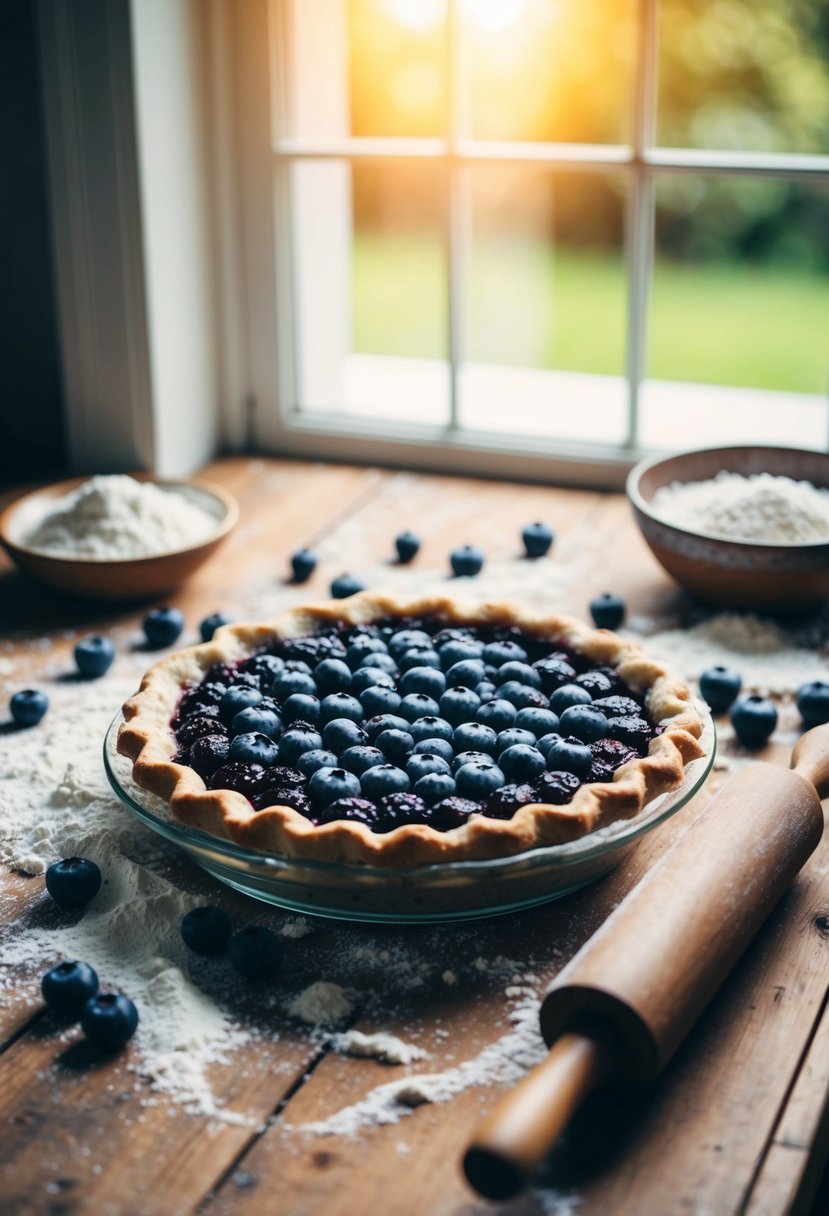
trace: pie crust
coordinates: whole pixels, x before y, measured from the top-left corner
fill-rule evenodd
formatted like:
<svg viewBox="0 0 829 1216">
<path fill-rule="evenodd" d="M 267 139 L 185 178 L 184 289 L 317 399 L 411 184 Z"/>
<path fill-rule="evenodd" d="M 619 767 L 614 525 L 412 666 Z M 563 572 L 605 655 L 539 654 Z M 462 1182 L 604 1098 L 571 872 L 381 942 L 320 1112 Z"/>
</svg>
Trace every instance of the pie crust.
<svg viewBox="0 0 829 1216">
<path fill-rule="evenodd" d="M 383 594 L 363 593 L 342 601 L 292 609 L 269 623 L 224 625 L 210 642 L 172 653 L 147 671 L 137 694 L 125 703 L 117 750 L 132 760 L 135 783 L 168 802 L 175 820 L 246 848 L 275 855 L 403 868 L 444 861 L 496 858 L 572 840 L 616 821 L 635 817 L 652 798 L 681 784 L 687 763 L 702 756 L 703 721 L 687 684 L 644 654 L 639 646 L 605 630 L 596 630 L 573 618 L 531 614 L 512 602 L 465 607 L 453 598 L 431 597 L 407 601 Z M 305 636 L 339 623 L 353 626 L 398 618 L 437 618 L 443 626 L 514 626 L 539 640 L 564 643 L 594 663 L 612 666 L 631 689 L 644 699 L 649 720 L 662 731 L 650 741 L 648 755 L 625 762 L 607 783 L 582 784 L 568 805 L 525 804 L 507 821 L 476 813 L 462 826 L 443 832 L 423 824 L 406 824 L 384 833 L 374 833 L 364 824 L 342 819 L 318 827 L 294 809 L 277 805 L 257 811 L 242 793 L 208 788 L 194 769 L 170 759 L 178 750 L 171 723 L 183 689 L 199 683 L 213 664 L 247 658 L 281 638 Z"/>
</svg>

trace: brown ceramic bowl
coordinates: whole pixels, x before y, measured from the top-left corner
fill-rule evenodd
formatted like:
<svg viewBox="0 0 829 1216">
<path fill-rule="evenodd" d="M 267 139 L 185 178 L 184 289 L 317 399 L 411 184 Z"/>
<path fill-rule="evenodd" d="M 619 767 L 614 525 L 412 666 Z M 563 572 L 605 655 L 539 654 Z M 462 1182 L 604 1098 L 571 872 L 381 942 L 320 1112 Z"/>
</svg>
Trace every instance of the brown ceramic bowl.
<svg viewBox="0 0 829 1216">
<path fill-rule="evenodd" d="M 33 491 L 16 500 L 0 514 L 0 542 L 18 567 L 34 579 L 55 589 L 78 598 L 119 601 L 154 598 L 166 594 L 179 586 L 210 557 L 237 522 L 239 511 L 236 500 L 221 487 L 199 479 L 180 481 L 157 481 L 147 475 L 134 474 L 136 480 L 151 480 L 162 489 L 179 493 L 214 517 L 216 522 L 214 534 L 190 547 L 132 559 L 106 559 L 52 555 L 26 547 L 21 539 L 32 519 L 53 500 L 63 497 L 83 484 L 86 478 L 76 478 Z"/>
<path fill-rule="evenodd" d="M 724 538 L 665 522 L 650 506 L 656 490 L 674 482 L 688 483 L 712 479 L 721 469 L 746 476 L 762 472 L 808 481 L 817 487 L 829 490 L 829 454 L 797 449 L 756 446 L 741 446 L 690 451 L 667 457 L 650 458 L 638 464 L 628 476 L 627 493 L 642 534 L 659 562 L 677 581 L 698 598 L 718 605 L 757 609 L 798 610 L 815 608 L 829 596 L 829 542 L 794 545 L 758 543 Z"/>
</svg>

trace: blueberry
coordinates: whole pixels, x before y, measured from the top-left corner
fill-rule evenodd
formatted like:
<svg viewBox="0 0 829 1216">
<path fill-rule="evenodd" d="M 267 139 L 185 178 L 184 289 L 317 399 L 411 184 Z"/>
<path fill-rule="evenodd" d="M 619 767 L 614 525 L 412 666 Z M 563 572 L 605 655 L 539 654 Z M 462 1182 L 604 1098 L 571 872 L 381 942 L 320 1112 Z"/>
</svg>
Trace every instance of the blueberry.
<svg viewBox="0 0 829 1216">
<path fill-rule="evenodd" d="M 297 692 L 290 695 L 284 702 L 283 709 L 286 722 L 302 721 L 318 727 L 321 720 L 321 704 L 318 698 L 312 694 Z"/>
<path fill-rule="evenodd" d="M 379 823 L 376 830 L 383 833 L 391 831 L 403 825 L 417 823 L 426 823 L 429 818 L 427 807 L 423 799 L 411 792 L 399 791 L 383 795 L 379 800 L 377 806 Z"/>
<path fill-rule="evenodd" d="M 581 780 L 572 772 L 559 770 L 544 772 L 533 782 L 538 802 L 556 805 L 563 805 L 570 802 L 581 785 Z"/>
<path fill-rule="evenodd" d="M 503 786 L 490 795 L 484 804 L 483 810 L 485 815 L 501 819 L 510 819 L 521 806 L 530 804 L 538 801 L 534 787 L 527 783 L 512 783 Z"/>
<path fill-rule="evenodd" d="M 430 823 L 437 831 L 448 831 L 464 825 L 472 814 L 481 812 L 481 803 L 454 795 L 443 799 L 432 807 L 430 813 Z"/>
<path fill-rule="evenodd" d="M 545 556 L 553 544 L 554 538 L 554 532 L 547 524 L 537 522 L 525 526 L 522 531 L 522 540 L 527 558 L 537 558 Z"/>
<path fill-rule="evenodd" d="M 418 755 L 426 754 L 431 755 L 436 755 L 451 765 L 454 757 L 454 750 L 452 744 L 446 740 L 441 738 L 428 738 L 415 743 L 413 754 Z"/>
<path fill-rule="evenodd" d="M 350 597 L 366 589 L 366 584 L 354 576 L 346 573 L 334 579 L 330 585 L 330 593 L 333 599 L 342 599 Z"/>
<path fill-rule="evenodd" d="M 434 772 L 425 774 L 414 782 L 413 792 L 422 799 L 429 806 L 455 794 L 456 790 L 456 784 L 451 774 L 443 772 Z"/>
<path fill-rule="evenodd" d="M 392 675 L 375 666 L 367 667 L 359 667 L 353 674 L 349 691 L 354 695 L 358 696 L 368 688 L 383 687 L 396 691 L 396 682 Z"/>
<path fill-rule="evenodd" d="M 539 673 L 532 667 L 522 662 L 511 660 L 498 667 L 494 680 L 496 686 L 501 686 L 511 681 L 515 681 L 523 685 L 536 689 L 541 689 L 541 679 Z"/>
<path fill-rule="evenodd" d="M 263 776 L 262 785 L 269 788 L 284 787 L 301 787 L 305 785 L 303 771 L 297 767 L 281 764 L 266 771 Z"/>
<path fill-rule="evenodd" d="M 478 658 L 468 658 L 454 662 L 446 671 L 445 683 L 451 687 L 460 685 L 468 687 L 476 687 L 485 680 L 486 670 L 483 660 Z"/>
<path fill-rule="evenodd" d="M 219 718 L 225 725 L 230 726 L 239 712 L 244 709 L 257 705 L 263 700 L 263 695 L 258 689 L 241 684 L 231 686 L 224 694 L 219 704 Z"/>
<path fill-rule="evenodd" d="M 490 701 L 496 698 L 497 689 L 494 683 L 488 680 L 484 680 L 475 686 L 474 690 L 478 695 L 483 703 Z"/>
<path fill-rule="evenodd" d="M 282 657 L 268 653 L 262 653 L 252 656 L 240 665 L 240 669 L 259 678 L 262 686 L 270 691 L 270 687 L 273 681 L 286 667 L 286 662 Z"/>
<path fill-rule="evenodd" d="M 455 774 L 455 780 L 457 791 L 461 796 L 477 799 L 485 799 L 501 786 L 505 784 L 505 775 L 496 765 L 480 763 L 466 763 L 458 768 Z"/>
<path fill-rule="evenodd" d="M 295 810 L 307 818 L 312 818 L 310 800 L 305 790 L 295 786 L 281 787 L 273 787 L 267 786 L 252 796 L 251 800 L 255 809 L 259 811 L 274 806 L 287 807 Z"/>
<path fill-rule="evenodd" d="M 97 993 L 99 985 L 98 977 L 95 971 L 86 963 L 74 961 L 61 963 L 44 973 L 41 982 L 41 990 L 44 1000 L 49 1008 L 61 1017 L 77 1018 L 87 1001 Z"/>
<path fill-rule="evenodd" d="M 278 737 L 282 728 L 282 721 L 276 710 L 265 707 L 261 703 L 249 706 L 236 713 L 232 720 L 231 733 L 237 735 L 253 731 L 259 732 L 268 736 L 273 739 Z M 204 733 L 209 734 L 214 732 L 206 731 Z"/>
<path fill-rule="evenodd" d="M 75 857 L 58 861 L 49 866 L 45 875 L 46 888 L 51 897 L 62 907 L 73 908 L 84 906 L 96 896 L 101 886 L 102 878 L 98 865 L 91 860 Z"/>
<path fill-rule="evenodd" d="M 309 781 L 308 792 L 314 804 L 323 807 L 336 800 L 345 797 L 358 796 L 361 791 L 360 782 L 356 775 L 342 767 L 323 767 L 314 772 Z"/>
<path fill-rule="evenodd" d="M 597 628 L 616 629 L 622 624 L 626 611 L 625 601 L 617 595 L 606 592 L 589 601 L 589 610 L 594 623 Z"/>
<path fill-rule="evenodd" d="M 180 933 L 185 945 L 196 953 L 207 956 L 216 955 L 222 952 L 228 943 L 232 931 L 230 918 L 224 910 L 214 904 L 194 908 L 182 917 L 180 923 Z"/>
<path fill-rule="evenodd" d="M 299 757 L 307 752 L 321 748 L 323 744 L 323 737 L 318 731 L 308 724 L 301 725 L 297 722 L 284 732 L 279 741 L 279 759 L 282 764 L 293 765 L 298 761 Z"/>
<path fill-rule="evenodd" d="M 344 692 L 330 694 L 323 698 L 321 705 L 321 718 L 324 723 L 342 719 L 349 719 L 356 723 L 361 722 L 364 716 L 362 705 L 356 697 Z"/>
<path fill-rule="evenodd" d="M 447 680 L 442 671 L 430 666 L 419 666 L 405 670 L 399 681 L 399 688 L 403 694 L 419 693 L 433 698 L 440 697 L 446 688 Z"/>
<path fill-rule="evenodd" d="M 569 707 L 562 712 L 559 723 L 562 734 L 566 736 L 573 736 L 587 743 L 595 742 L 607 732 L 607 719 L 600 709 L 596 709 L 591 705 L 576 705 Z"/>
<path fill-rule="evenodd" d="M 563 737 L 559 732 L 555 731 L 544 735 L 536 741 L 536 746 L 546 758 L 550 748 L 553 744 L 559 742 Z"/>
<path fill-rule="evenodd" d="M 341 765 L 349 771 L 359 777 L 370 768 L 381 765 L 385 762 L 385 755 L 379 748 L 365 745 L 356 745 L 345 750 L 342 754 L 340 760 Z"/>
<path fill-rule="evenodd" d="M 458 753 L 453 757 L 452 764 L 452 768 L 455 773 L 463 765 L 473 764 L 488 765 L 491 767 L 497 767 L 497 763 L 494 757 L 486 752 L 471 750 Z"/>
<path fill-rule="evenodd" d="M 628 746 L 633 748 L 643 755 L 647 752 L 649 744 L 653 736 L 653 729 L 646 720 L 638 716 L 620 716 L 607 719 L 604 733 L 610 738 L 622 742 Z"/>
<path fill-rule="evenodd" d="M 359 796 L 351 796 L 338 799 L 323 809 L 318 816 L 318 823 L 324 824 L 341 820 L 346 820 L 363 824 L 373 830 L 379 830 L 380 817 L 377 806 L 373 801 Z"/>
<path fill-rule="evenodd" d="M 536 737 L 533 731 L 513 726 L 498 733 L 496 740 L 495 754 L 499 755 L 509 747 L 520 745 L 534 747 L 536 743 Z"/>
<path fill-rule="evenodd" d="M 229 761 L 230 753 L 230 741 L 225 735 L 207 734 L 196 739 L 189 748 L 187 762 L 205 781 L 215 773 L 217 769 Z"/>
<path fill-rule="evenodd" d="M 23 689 L 12 695 L 10 702 L 10 710 L 13 721 L 20 727 L 32 727 L 41 721 L 48 708 L 48 698 L 42 691 L 33 689 Z"/>
<path fill-rule="evenodd" d="M 397 663 L 393 656 L 387 653 L 380 652 L 378 653 L 366 653 L 361 659 L 358 665 L 357 671 L 368 668 L 374 671 L 379 671 L 388 676 L 395 678 L 398 674 L 398 668 Z"/>
<path fill-rule="evenodd" d="M 285 669 L 276 675 L 270 683 L 270 691 L 273 696 L 283 703 L 290 697 L 296 694 L 315 696 L 317 691 L 315 680 L 311 674 L 295 665 L 286 665 Z"/>
<path fill-rule="evenodd" d="M 515 705 L 501 698 L 496 698 L 481 705 L 475 713 L 475 717 L 477 721 L 492 728 L 497 732 L 509 728 L 515 721 L 519 711 Z"/>
<path fill-rule="evenodd" d="M 482 643 L 476 639 L 463 637 L 452 637 L 444 642 L 439 646 L 438 651 L 443 669 L 447 670 L 460 662 L 475 661 L 483 662 L 483 654 L 484 648 Z"/>
<path fill-rule="evenodd" d="M 479 574 L 484 565 L 485 557 L 483 550 L 476 546 L 470 545 L 464 545 L 450 552 L 450 563 L 454 575 L 458 577 L 473 577 Z"/>
<path fill-rule="evenodd" d="M 532 707 L 548 708 L 548 701 L 546 695 L 539 690 L 517 681 L 509 680 L 498 688 L 498 698 L 511 702 L 517 709 Z"/>
<path fill-rule="evenodd" d="M 478 722 L 468 722 L 460 725 L 454 730 L 453 743 L 458 752 L 473 750 L 495 755 L 497 744 L 497 733 L 493 728 Z"/>
<path fill-rule="evenodd" d="M 111 665 L 115 656 L 115 649 L 113 643 L 107 636 L 93 635 L 80 640 L 74 648 L 74 658 L 79 674 L 85 678 L 90 679 L 98 678 L 104 675 Z"/>
<path fill-rule="evenodd" d="M 594 708 L 600 709 L 608 718 L 622 716 L 640 716 L 642 712 L 642 707 L 636 700 L 629 696 L 615 694 L 610 696 L 595 699 L 593 703 Z"/>
<path fill-rule="evenodd" d="M 265 770 L 261 765 L 230 761 L 219 768 L 214 772 L 207 783 L 209 789 L 227 789 L 241 794 L 250 799 L 261 787 L 265 776 Z"/>
<path fill-rule="evenodd" d="M 778 716 L 775 706 L 767 699 L 758 695 L 750 695 L 737 701 L 731 712 L 731 723 L 740 742 L 747 748 L 758 748 L 765 744 L 773 732 L 777 724 Z"/>
<path fill-rule="evenodd" d="M 228 957 L 233 968 L 246 979 L 256 982 L 265 980 L 274 976 L 278 970 L 282 959 L 283 947 L 278 937 L 270 930 L 263 926 L 250 925 L 235 934 L 230 940 L 228 947 Z"/>
<path fill-rule="evenodd" d="M 580 740 L 573 737 L 563 737 L 552 743 L 546 753 L 547 768 L 551 771 L 565 771 L 573 773 L 580 778 L 584 778 L 590 770 L 593 758 L 590 747 Z"/>
<path fill-rule="evenodd" d="M 377 748 L 381 750 L 384 756 L 390 760 L 399 761 L 410 755 L 414 748 L 414 740 L 411 734 L 406 730 L 391 728 L 382 731 L 377 735 L 374 741 Z"/>
<path fill-rule="evenodd" d="M 319 693 L 323 695 L 335 692 L 349 691 L 352 681 L 352 674 L 351 669 L 345 661 L 333 658 L 327 658 L 318 663 L 314 670 L 314 676 Z"/>
<path fill-rule="evenodd" d="M 821 680 L 804 683 L 798 690 L 796 703 L 806 729 L 829 722 L 829 682 Z"/>
<path fill-rule="evenodd" d="M 216 612 L 204 618 L 200 623 L 199 630 L 202 641 L 206 643 L 211 641 L 218 628 L 231 623 L 231 618 L 222 612 Z"/>
<path fill-rule="evenodd" d="M 317 555 L 308 548 L 303 548 L 293 553 L 290 559 L 293 580 L 294 584 L 303 584 L 311 577 L 318 563 Z"/>
<path fill-rule="evenodd" d="M 365 771 L 360 778 L 360 785 L 363 795 L 372 798 L 379 798 L 384 795 L 399 792 L 408 792 L 410 788 L 410 780 L 406 772 L 392 764 L 379 764 Z"/>
<path fill-rule="evenodd" d="M 637 752 L 619 740 L 606 737 L 591 744 L 590 747 L 593 759 L 587 780 L 591 782 L 612 780 L 614 772 L 622 765 L 637 757 Z"/>
<path fill-rule="evenodd" d="M 399 562 L 402 564 L 406 564 L 412 561 L 419 551 L 421 544 L 420 538 L 410 531 L 406 531 L 398 535 L 395 539 L 395 546 Z"/>
<path fill-rule="evenodd" d="M 449 762 L 435 753 L 423 752 L 411 754 L 406 763 L 406 771 L 411 781 L 415 783 L 422 777 L 432 773 L 442 773 L 450 775 L 452 770 Z"/>
<path fill-rule="evenodd" d="M 133 1002 L 124 995 L 107 993 L 94 996 L 86 1002 L 80 1016 L 80 1024 L 87 1038 L 93 1046 L 103 1051 L 113 1052 L 121 1049 L 133 1035 L 138 1024 L 139 1018 L 138 1012 Z"/>
<path fill-rule="evenodd" d="M 398 712 L 410 723 L 425 717 L 434 717 L 438 715 L 439 709 L 438 702 L 432 697 L 422 693 L 411 693 L 403 697 Z"/>
<path fill-rule="evenodd" d="M 440 714 L 454 727 L 474 719 L 481 704 L 480 697 L 471 689 L 464 686 L 457 686 L 448 690 L 440 697 Z"/>
<path fill-rule="evenodd" d="M 587 690 L 593 699 L 600 698 L 612 692 L 615 684 L 606 673 L 593 669 L 575 677 L 574 684 Z"/>
<path fill-rule="evenodd" d="M 345 660 L 349 667 L 353 670 L 360 666 L 365 658 L 388 654 L 387 646 L 382 638 L 361 634 L 354 638 L 348 647 L 345 656 Z"/>
<path fill-rule="evenodd" d="M 501 640 L 485 644 L 482 654 L 485 663 L 498 667 L 509 661 L 527 662 L 529 656 L 526 650 L 516 642 L 511 640 Z"/>
<path fill-rule="evenodd" d="M 305 776 L 309 777 L 320 768 L 327 767 L 336 767 L 338 763 L 338 758 L 333 752 L 320 748 L 315 748 L 301 754 L 296 762 L 296 766 Z"/>
<path fill-rule="evenodd" d="M 726 712 L 737 698 L 742 685 L 742 679 L 739 673 L 722 665 L 717 665 L 703 671 L 699 680 L 700 693 L 711 709 L 714 714 L 721 714 Z"/>
<path fill-rule="evenodd" d="M 563 685 L 567 685 L 574 681 L 577 674 L 575 669 L 566 659 L 551 655 L 534 662 L 533 667 L 540 680 L 540 687 L 548 696 Z"/>
<path fill-rule="evenodd" d="M 377 738 L 383 731 L 389 730 L 402 731 L 409 734 L 411 724 L 400 715 L 387 713 L 373 716 L 364 722 L 364 731 L 366 736 L 374 744 Z"/>
<path fill-rule="evenodd" d="M 558 716 L 550 710 L 537 707 L 526 707 L 519 711 L 514 722 L 514 728 L 531 731 L 537 739 L 558 730 L 559 722 Z"/>
<path fill-rule="evenodd" d="M 380 714 L 387 713 L 395 714 L 399 711 L 401 704 L 401 695 L 392 688 L 380 686 L 372 686 L 360 693 L 359 699 L 365 716 L 370 717 Z"/>
<path fill-rule="evenodd" d="M 275 764 L 281 753 L 279 744 L 267 735 L 259 732 L 250 732 L 237 735 L 232 739 L 230 746 L 230 755 L 232 760 L 244 763 L 258 764 L 266 767 Z"/>
<path fill-rule="evenodd" d="M 433 715 L 426 715 L 412 723 L 407 728 L 417 744 L 425 739 L 442 739 L 448 741 L 453 739 L 453 726 L 443 718 Z"/>
<path fill-rule="evenodd" d="M 399 659 L 407 651 L 413 648 L 426 647 L 431 647 L 431 638 L 425 631 L 416 629 L 405 629 L 394 632 L 388 639 L 388 649 L 393 656 Z"/>
<path fill-rule="evenodd" d="M 560 715 L 568 708 L 575 705 L 586 705 L 592 703 L 592 697 L 588 690 L 573 683 L 569 683 L 560 686 L 553 691 L 549 699 L 549 708 L 555 713 Z"/>
<path fill-rule="evenodd" d="M 183 631 L 185 622 L 182 612 L 174 607 L 163 607 L 150 611 L 143 620 L 143 628 L 148 648 L 157 649 L 173 645 L 178 639 Z"/>
<path fill-rule="evenodd" d="M 526 782 L 539 775 L 546 767 L 545 759 L 541 752 L 534 746 L 523 744 L 517 744 L 507 748 L 500 753 L 498 763 L 507 781 Z"/>
<path fill-rule="evenodd" d="M 405 651 L 398 659 L 400 670 L 404 672 L 416 667 L 429 667 L 441 672 L 442 668 L 441 658 L 437 651 L 430 645 L 413 647 Z"/>
</svg>

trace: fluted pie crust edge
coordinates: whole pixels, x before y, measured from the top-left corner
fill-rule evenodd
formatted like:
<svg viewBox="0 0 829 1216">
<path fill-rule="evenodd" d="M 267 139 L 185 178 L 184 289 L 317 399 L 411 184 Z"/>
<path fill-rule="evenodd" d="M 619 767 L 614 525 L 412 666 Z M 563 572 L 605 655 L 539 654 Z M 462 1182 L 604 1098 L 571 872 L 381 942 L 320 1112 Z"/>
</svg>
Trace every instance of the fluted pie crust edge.
<svg viewBox="0 0 829 1216">
<path fill-rule="evenodd" d="M 704 754 L 700 741 L 704 724 L 687 684 L 632 643 L 609 631 L 592 629 L 577 619 L 553 615 L 534 615 L 513 602 L 468 606 L 450 597 L 429 597 L 410 600 L 383 594 L 363 593 L 342 601 L 291 609 L 268 623 L 227 625 L 218 630 L 212 641 L 175 652 L 154 665 L 143 677 L 139 691 L 125 703 L 116 749 L 133 761 L 132 778 L 142 788 L 168 801 L 175 820 L 251 850 L 281 856 L 404 868 L 439 862 L 495 858 L 574 840 L 614 822 L 636 816 L 650 800 L 682 783 L 686 764 Z M 474 814 L 466 824 L 443 833 L 422 824 L 406 824 L 384 834 L 375 833 L 363 824 L 342 820 L 317 826 L 291 807 L 271 806 L 257 812 L 243 794 L 227 790 L 209 790 L 196 771 L 171 759 L 178 746 L 170 723 L 184 687 L 200 682 L 213 664 L 247 658 L 280 638 L 304 636 L 341 622 L 353 626 L 402 617 L 437 618 L 447 626 L 512 625 L 542 641 L 562 641 L 594 663 L 613 666 L 633 691 L 644 698 L 649 721 L 664 728 L 650 743 L 648 754 L 621 765 L 610 782 L 582 785 L 567 806 L 534 803 L 522 806 L 509 821 Z"/>
</svg>

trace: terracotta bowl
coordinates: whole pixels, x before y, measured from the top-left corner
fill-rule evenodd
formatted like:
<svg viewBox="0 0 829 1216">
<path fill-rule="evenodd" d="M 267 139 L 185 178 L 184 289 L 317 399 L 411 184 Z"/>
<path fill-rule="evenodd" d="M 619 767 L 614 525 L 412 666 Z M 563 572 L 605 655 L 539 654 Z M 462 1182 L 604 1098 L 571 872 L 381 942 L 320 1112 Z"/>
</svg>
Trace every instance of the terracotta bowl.
<svg viewBox="0 0 829 1216">
<path fill-rule="evenodd" d="M 711 479 L 721 470 L 747 475 L 763 472 L 807 481 L 820 488 L 829 489 L 829 454 L 796 449 L 752 446 L 705 449 L 647 459 L 630 471 L 626 490 L 643 536 L 661 565 L 694 596 L 718 605 L 757 609 L 798 610 L 815 608 L 829 596 L 829 542 L 792 545 L 730 540 L 663 521 L 651 506 L 656 490 L 674 482 L 688 483 Z"/>
<path fill-rule="evenodd" d="M 51 501 L 63 497 L 83 484 L 86 478 L 77 478 L 54 484 L 24 495 L 0 513 L 0 542 L 18 567 L 34 579 L 66 594 L 85 599 L 121 601 L 154 598 L 167 593 L 178 587 L 211 556 L 237 522 L 239 511 L 236 500 L 221 487 L 199 479 L 183 481 L 157 481 L 148 475 L 134 474 L 135 480 L 152 481 L 162 489 L 177 492 L 215 518 L 216 529 L 207 539 L 187 548 L 133 559 L 99 559 L 50 555 L 26 547 L 22 540 L 32 521 Z"/>
</svg>

